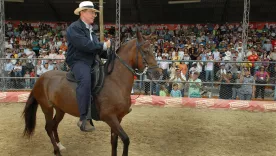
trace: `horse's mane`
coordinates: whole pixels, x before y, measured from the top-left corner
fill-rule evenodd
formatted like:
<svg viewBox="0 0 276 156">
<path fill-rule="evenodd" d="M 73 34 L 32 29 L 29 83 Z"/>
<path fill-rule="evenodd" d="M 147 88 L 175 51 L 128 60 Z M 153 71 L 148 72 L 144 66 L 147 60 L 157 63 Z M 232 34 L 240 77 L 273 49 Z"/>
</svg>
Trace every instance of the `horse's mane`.
<svg viewBox="0 0 276 156">
<path fill-rule="evenodd" d="M 134 38 L 130 40 L 125 42 L 121 45 L 120 46 L 116 51 L 117 55 L 120 51 L 120 50 L 126 46 L 127 46 L 128 43 L 132 41 L 137 39 L 138 38 Z"/>
<path fill-rule="evenodd" d="M 114 67 L 115 60 L 116 58 L 116 54 L 120 54 L 118 53 L 123 50 L 121 49 L 128 45 L 128 42 L 134 41 L 136 38 L 133 39 L 122 44 L 116 51 L 117 52 L 111 52 L 113 53 L 109 54 L 107 60 L 105 64 L 105 69 L 104 69 L 106 74 L 110 75 L 113 71 Z M 108 71 L 108 66 L 111 65 L 111 69 L 112 70 Z"/>
</svg>

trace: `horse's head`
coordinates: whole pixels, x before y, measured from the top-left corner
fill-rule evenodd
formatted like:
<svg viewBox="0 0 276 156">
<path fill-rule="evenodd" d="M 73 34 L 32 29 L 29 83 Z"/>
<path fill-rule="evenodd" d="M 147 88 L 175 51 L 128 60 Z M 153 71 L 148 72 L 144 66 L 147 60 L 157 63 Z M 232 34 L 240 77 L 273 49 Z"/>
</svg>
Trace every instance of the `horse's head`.
<svg viewBox="0 0 276 156">
<path fill-rule="evenodd" d="M 159 79 L 159 78 L 162 73 L 162 69 L 158 67 L 157 62 L 155 58 L 154 54 L 151 47 L 151 43 L 149 39 L 151 37 L 149 36 L 142 36 L 142 34 L 137 30 L 136 36 L 137 36 L 136 46 L 135 50 L 137 51 L 133 53 L 133 60 L 135 63 L 136 68 L 140 71 L 145 71 L 145 69 L 147 69 L 147 73 L 146 73 L 149 79 Z"/>
</svg>

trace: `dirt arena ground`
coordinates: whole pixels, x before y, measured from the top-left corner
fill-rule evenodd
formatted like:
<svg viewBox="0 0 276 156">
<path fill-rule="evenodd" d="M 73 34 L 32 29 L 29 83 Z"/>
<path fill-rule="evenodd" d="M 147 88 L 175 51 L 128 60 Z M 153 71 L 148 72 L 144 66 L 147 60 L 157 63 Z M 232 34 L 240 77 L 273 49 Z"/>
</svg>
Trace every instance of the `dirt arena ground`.
<svg viewBox="0 0 276 156">
<path fill-rule="evenodd" d="M 129 155 L 134 156 L 232 156 L 276 156 L 276 113 L 253 113 L 241 111 L 217 110 L 178 108 L 162 108 L 146 106 L 134 106 L 132 112 L 124 118 L 122 125 L 129 136 L 131 141 L 130 146 Z M 6 104 L 1 103 L 0 106 L 0 156 L 48 156 L 53 155 L 53 149 L 49 139 L 44 129 L 44 117 L 39 107 L 37 118 L 37 125 L 34 137 L 30 140 L 21 137 L 24 126 L 23 120 L 20 116 L 24 105 L 20 103 Z M 59 128 L 59 132 L 62 144 L 68 149 L 62 155 L 73 156 L 83 156 L 87 155 L 106 156 L 111 155 L 110 136 L 110 131 L 108 126 L 102 122 L 95 122 L 96 127 L 96 131 L 92 133 L 81 133 L 76 125 L 77 118 L 66 115 Z M 121 155 L 122 149 L 122 142 L 119 140 L 118 155 Z"/>
</svg>

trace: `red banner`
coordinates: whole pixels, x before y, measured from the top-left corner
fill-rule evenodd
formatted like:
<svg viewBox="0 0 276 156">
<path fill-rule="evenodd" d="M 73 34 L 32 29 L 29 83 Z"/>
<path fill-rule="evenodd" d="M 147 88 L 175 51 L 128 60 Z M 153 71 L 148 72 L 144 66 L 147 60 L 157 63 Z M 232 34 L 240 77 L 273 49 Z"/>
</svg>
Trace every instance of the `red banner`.
<svg viewBox="0 0 276 156">
<path fill-rule="evenodd" d="M 188 97 L 180 98 L 167 97 L 155 96 L 146 96 L 142 95 L 138 97 L 138 95 L 131 95 L 131 103 L 134 105 L 148 105 L 152 106 L 171 107 L 180 107 L 178 108 L 185 107 L 198 108 L 221 109 L 228 109 L 254 111 L 258 111 L 263 112 L 270 111 L 275 112 L 276 110 L 276 102 L 274 101 L 255 101 L 233 100 L 214 99 L 210 98 L 186 98 Z M 0 92 L 0 103 L 21 102 L 26 102 L 28 98 L 29 94 L 29 92 Z"/>
</svg>

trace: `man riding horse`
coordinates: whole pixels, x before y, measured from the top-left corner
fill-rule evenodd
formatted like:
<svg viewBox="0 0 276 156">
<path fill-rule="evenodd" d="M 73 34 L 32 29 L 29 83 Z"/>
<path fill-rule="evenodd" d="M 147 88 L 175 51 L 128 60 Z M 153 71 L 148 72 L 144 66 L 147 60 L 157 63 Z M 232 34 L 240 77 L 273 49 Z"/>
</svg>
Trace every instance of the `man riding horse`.
<svg viewBox="0 0 276 156">
<path fill-rule="evenodd" d="M 103 43 L 99 41 L 96 35 L 93 31 L 93 28 L 91 24 L 93 24 L 94 20 L 97 16 L 96 12 L 100 12 L 95 9 L 93 3 L 89 1 L 84 1 L 79 4 L 79 6 L 74 12 L 75 15 L 80 15 L 80 18 L 69 26 L 67 30 L 68 49 L 67 53 L 66 62 L 70 68 L 74 75 L 78 83 L 76 90 L 77 101 L 80 114 L 80 119 L 77 124 L 80 127 L 81 131 L 91 132 L 95 129 L 93 125 L 91 119 L 91 123 L 87 118 L 88 108 L 91 102 L 91 83 L 94 83 L 91 80 L 91 66 L 95 63 L 95 59 L 96 55 L 101 53 L 102 51 L 106 51 L 110 46 L 110 40 Z"/>
</svg>

